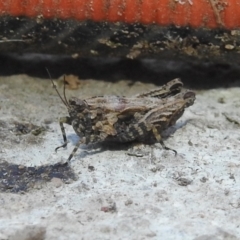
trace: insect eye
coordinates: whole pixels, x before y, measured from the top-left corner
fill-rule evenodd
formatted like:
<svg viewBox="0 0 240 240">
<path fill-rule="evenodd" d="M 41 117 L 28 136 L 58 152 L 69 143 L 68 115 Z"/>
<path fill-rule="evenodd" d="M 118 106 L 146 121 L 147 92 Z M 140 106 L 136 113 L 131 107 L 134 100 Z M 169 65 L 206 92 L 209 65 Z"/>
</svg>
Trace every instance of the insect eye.
<svg viewBox="0 0 240 240">
<path fill-rule="evenodd" d="M 75 98 L 71 98 L 70 100 L 69 98 L 69 102 L 70 106 L 71 106 L 78 109 L 78 110 L 82 110 L 86 108 L 86 103 L 83 101 L 79 99 Z"/>
<path fill-rule="evenodd" d="M 69 102 L 70 105 L 77 105 L 76 101 L 72 99 L 70 99 Z"/>
<path fill-rule="evenodd" d="M 69 104 L 73 106 L 80 105 L 80 103 L 79 105 L 80 100 L 75 98 L 70 98 L 69 100 Z"/>
</svg>

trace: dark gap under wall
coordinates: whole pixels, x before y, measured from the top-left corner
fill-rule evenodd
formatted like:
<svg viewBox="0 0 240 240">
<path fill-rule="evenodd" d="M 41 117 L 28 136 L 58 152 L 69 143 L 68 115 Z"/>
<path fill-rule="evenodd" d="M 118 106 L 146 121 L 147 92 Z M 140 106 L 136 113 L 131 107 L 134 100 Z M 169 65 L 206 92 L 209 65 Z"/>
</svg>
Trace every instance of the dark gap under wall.
<svg viewBox="0 0 240 240">
<path fill-rule="evenodd" d="M 236 63 L 236 65 L 224 63 L 211 63 L 207 62 L 199 63 L 193 63 L 174 60 L 144 59 L 140 60 L 136 60 L 113 58 L 79 58 L 75 59 L 67 55 L 26 54 L 5 54 L 0 56 L 0 75 L 3 76 L 17 74 L 25 74 L 36 77 L 45 78 L 49 78 L 45 68 L 48 68 L 53 78 L 57 78 L 64 74 L 73 74 L 78 76 L 82 80 L 91 78 L 95 79 L 99 79 L 107 81 L 116 81 L 125 79 L 134 81 L 151 82 L 160 85 L 174 78 L 179 77 L 183 80 L 186 86 L 198 88 L 206 88 L 227 87 L 235 85 L 239 85 L 240 75 L 240 68 Z"/>
</svg>

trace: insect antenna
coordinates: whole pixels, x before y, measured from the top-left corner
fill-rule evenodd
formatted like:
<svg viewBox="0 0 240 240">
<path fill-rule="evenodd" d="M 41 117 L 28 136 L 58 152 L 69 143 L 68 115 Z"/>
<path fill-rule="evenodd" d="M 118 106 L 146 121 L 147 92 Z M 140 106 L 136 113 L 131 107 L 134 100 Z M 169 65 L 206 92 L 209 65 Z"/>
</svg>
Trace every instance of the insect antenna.
<svg viewBox="0 0 240 240">
<path fill-rule="evenodd" d="M 65 102 L 69 108 L 69 104 L 68 101 L 66 97 L 66 90 L 65 92 L 66 88 L 66 84 L 65 75 L 64 76 L 64 86 L 63 93 Z"/>
<path fill-rule="evenodd" d="M 56 91 L 58 95 L 63 103 L 67 108 L 70 108 L 69 104 L 66 98 L 65 89 L 65 75 L 64 78 L 64 88 L 63 92 L 64 94 L 64 98 L 61 96 L 57 88 L 57 87 L 53 81 L 50 73 L 48 69 L 46 67 L 46 70 L 52 83 L 53 87 Z"/>
</svg>

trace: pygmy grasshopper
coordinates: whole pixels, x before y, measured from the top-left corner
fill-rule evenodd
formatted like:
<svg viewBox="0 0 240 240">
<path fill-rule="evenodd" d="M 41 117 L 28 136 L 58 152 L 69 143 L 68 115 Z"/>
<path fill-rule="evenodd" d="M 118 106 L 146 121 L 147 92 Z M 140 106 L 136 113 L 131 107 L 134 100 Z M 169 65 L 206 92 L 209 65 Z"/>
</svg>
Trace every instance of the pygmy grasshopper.
<svg viewBox="0 0 240 240">
<path fill-rule="evenodd" d="M 182 90 L 183 84 L 180 79 L 175 79 L 160 87 L 147 92 L 130 97 L 118 96 L 98 96 L 85 99 L 81 99 L 74 97 L 67 100 L 65 92 L 65 84 L 63 98 L 59 93 L 55 84 L 51 79 L 54 88 L 69 112 L 69 116 L 60 118 L 60 125 L 64 141 L 63 145 L 59 146 L 55 150 L 67 146 L 67 140 L 65 130 L 63 124 L 67 124 L 71 125 L 80 139 L 74 148 L 68 159 L 68 163 L 72 158 L 81 144 L 85 144 L 109 141 L 121 142 L 127 142 L 136 141 L 145 142 L 152 138 L 161 144 L 164 149 L 168 150 L 176 151 L 165 146 L 162 140 L 161 135 L 162 131 L 175 124 L 177 120 L 181 117 L 184 112 L 185 108 L 190 106 L 194 103 L 195 97 L 195 93 L 190 90 Z"/>
</svg>

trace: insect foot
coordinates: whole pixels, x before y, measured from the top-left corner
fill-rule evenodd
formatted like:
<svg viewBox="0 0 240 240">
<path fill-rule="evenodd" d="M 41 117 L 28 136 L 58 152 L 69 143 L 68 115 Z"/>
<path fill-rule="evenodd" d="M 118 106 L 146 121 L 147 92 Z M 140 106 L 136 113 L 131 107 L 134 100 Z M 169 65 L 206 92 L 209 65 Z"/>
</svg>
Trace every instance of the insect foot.
<svg viewBox="0 0 240 240">
<path fill-rule="evenodd" d="M 161 133 L 166 129 L 175 124 L 178 119 L 183 115 L 185 109 L 193 104 L 195 100 L 195 93 L 190 90 L 183 89 L 183 84 L 180 79 L 175 79 L 160 87 L 147 92 L 136 95 L 132 97 L 116 96 L 100 96 L 83 99 L 73 97 L 67 100 L 65 92 L 65 86 L 64 84 L 63 97 L 59 93 L 56 86 L 51 79 L 53 86 L 61 100 L 68 110 L 69 116 L 61 118 L 59 123 L 62 133 L 64 143 L 54 150 L 67 146 L 67 139 L 63 123 L 71 125 L 76 133 L 81 139 L 76 145 L 68 158 L 68 162 L 70 161 L 78 149 L 80 145 L 85 144 L 109 141 L 113 141 L 121 143 L 135 141 L 145 142 L 149 139 L 153 138 L 162 145 L 165 150 L 171 150 L 177 155 L 176 151 L 165 146 L 161 137 Z"/>
</svg>

